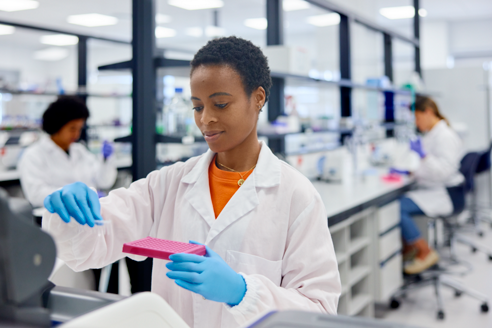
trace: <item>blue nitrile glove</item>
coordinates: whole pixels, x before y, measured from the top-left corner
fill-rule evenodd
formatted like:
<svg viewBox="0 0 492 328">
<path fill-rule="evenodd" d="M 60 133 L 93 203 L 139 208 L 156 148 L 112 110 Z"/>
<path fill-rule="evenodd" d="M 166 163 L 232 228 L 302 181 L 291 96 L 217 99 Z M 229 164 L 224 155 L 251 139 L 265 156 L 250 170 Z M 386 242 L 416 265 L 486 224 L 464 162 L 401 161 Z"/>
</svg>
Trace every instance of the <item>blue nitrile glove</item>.
<svg viewBox="0 0 492 328">
<path fill-rule="evenodd" d="M 47 210 L 52 213 L 57 213 L 66 223 L 70 222 L 70 217 L 73 217 L 76 221 L 82 225 L 87 224 L 92 228 L 94 225 L 94 220 L 103 220 L 103 219 L 100 213 L 101 211 L 98 194 L 82 182 L 77 182 L 65 186 L 61 189 L 56 191 L 45 198 L 44 205 Z"/>
<path fill-rule="evenodd" d="M 426 154 L 424 150 L 423 151 L 422 143 L 420 138 L 418 138 L 414 140 L 410 140 L 410 149 L 414 151 L 422 158 L 426 157 Z"/>
<path fill-rule="evenodd" d="M 394 168 L 390 168 L 389 170 L 389 174 L 393 174 L 406 175 L 410 175 L 411 172 L 406 170 L 401 170 Z"/>
<path fill-rule="evenodd" d="M 114 151 L 114 149 L 112 145 L 107 141 L 104 141 L 102 147 L 102 152 L 104 159 L 106 159 L 112 155 Z"/>
<path fill-rule="evenodd" d="M 232 306 L 238 305 L 242 300 L 246 292 L 246 284 L 244 278 L 233 270 L 219 255 L 206 246 L 207 254 L 203 256 L 192 254 L 174 254 L 169 257 L 172 262 L 167 263 L 166 266 L 170 271 L 166 274 L 170 279 L 174 279 L 176 284 L 181 287 L 201 295 L 206 299 L 218 302 L 226 303 Z M 197 244 L 201 244 L 191 240 L 190 243 Z"/>
</svg>

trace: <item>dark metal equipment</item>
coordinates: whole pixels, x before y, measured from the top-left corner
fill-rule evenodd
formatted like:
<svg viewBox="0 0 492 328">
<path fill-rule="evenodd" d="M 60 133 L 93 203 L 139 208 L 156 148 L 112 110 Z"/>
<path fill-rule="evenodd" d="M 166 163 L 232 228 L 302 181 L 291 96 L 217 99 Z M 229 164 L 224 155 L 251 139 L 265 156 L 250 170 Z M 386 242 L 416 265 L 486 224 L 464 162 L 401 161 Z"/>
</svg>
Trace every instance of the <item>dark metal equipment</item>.
<svg viewBox="0 0 492 328">
<path fill-rule="evenodd" d="M 55 244 L 52 238 L 33 224 L 32 219 L 24 213 L 22 205 L 17 204 L 17 214 L 13 211 L 9 205 L 8 195 L 4 190 L 0 190 L 0 321 L 30 324 L 34 324 L 40 327 L 49 327 L 51 323 L 50 314 L 48 310 L 42 306 L 42 294 L 51 284 L 47 280 L 55 264 L 56 252 Z M 30 206 L 25 206 L 30 210 Z"/>
</svg>

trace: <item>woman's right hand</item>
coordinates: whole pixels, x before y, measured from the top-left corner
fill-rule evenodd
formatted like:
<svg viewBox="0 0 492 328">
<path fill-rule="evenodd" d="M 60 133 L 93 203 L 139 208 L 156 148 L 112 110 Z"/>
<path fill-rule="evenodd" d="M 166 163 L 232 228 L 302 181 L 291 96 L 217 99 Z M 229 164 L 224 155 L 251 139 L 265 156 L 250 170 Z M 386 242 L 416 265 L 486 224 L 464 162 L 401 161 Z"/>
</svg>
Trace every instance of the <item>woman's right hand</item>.
<svg viewBox="0 0 492 328">
<path fill-rule="evenodd" d="M 77 182 L 65 186 L 61 189 L 56 191 L 45 198 L 44 203 L 45 208 L 51 213 L 57 213 L 65 223 L 70 222 L 70 217 L 73 217 L 78 223 L 82 225 L 86 224 L 93 228 L 95 220 L 102 220 L 99 198 L 96 192 L 91 189 L 85 184 L 81 182 Z"/>
</svg>

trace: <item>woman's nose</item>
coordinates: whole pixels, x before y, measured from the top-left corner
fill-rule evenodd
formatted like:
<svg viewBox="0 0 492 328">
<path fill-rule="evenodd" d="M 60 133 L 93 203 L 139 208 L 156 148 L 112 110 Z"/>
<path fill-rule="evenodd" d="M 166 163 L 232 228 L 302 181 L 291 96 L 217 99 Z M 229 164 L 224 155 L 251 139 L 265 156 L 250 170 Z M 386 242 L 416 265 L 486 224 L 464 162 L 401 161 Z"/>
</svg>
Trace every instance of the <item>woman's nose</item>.
<svg viewBox="0 0 492 328">
<path fill-rule="evenodd" d="M 204 107 L 202 111 L 202 114 L 200 120 L 201 124 L 206 125 L 216 122 L 216 119 L 214 115 L 213 116 L 213 111 L 209 109 L 206 107 Z"/>
</svg>

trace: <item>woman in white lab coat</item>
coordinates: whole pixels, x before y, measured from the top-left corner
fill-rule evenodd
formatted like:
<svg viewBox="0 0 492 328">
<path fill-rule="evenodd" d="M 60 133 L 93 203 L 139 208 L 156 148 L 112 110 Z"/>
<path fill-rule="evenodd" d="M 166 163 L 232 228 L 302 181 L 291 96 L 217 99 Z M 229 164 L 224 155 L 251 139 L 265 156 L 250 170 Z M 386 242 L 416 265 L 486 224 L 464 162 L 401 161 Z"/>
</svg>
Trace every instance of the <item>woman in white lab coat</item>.
<svg viewBox="0 0 492 328">
<path fill-rule="evenodd" d="M 401 224 L 402 234 L 406 247 L 406 254 L 414 253 L 414 259 L 405 266 L 405 272 L 409 274 L 419 273 L 436 264 L 439 259 L 437 252 L 429 247 L 428 243 L 422 238 L 412 216 L 419 215 L 426 215 L 432 217 L 440 215 L 450 215 L 453 211 L 453 203 L 447 188 L 458 186 L 463 183 L 464 178 L 459 171 L 461 160 L 463 156 L 462 142 L 458 135 L 449 125 L 448 121 L 440 112 L 436 103 L 428 97 L 417 97 L 415 105 L 415 115 L 417 128 L 425 133 L 422 140 L 418 139 L 411 142 L 411 147 L 421 158 L 419 168 L 413 173 L 417 182 L 418 189 L 410 192 L 401 201 Z"/>
<path fill-rule="evenodd" d="M 116 169 L 109 157 L 112 152 L 112 147 L 105 142 L 100 159 L 88 151 L 86 147 L 78 142 L 82 130 L 89 115 L 89 111 L 84 103 L 76 97 L 63 96 L 58 98 L 55 102 L 51 103 L 43 115 L 43 129 L 48 135 L 43 135 L 40 140 L 26 149 L 20 160 L 18 166 L 22 188 L 27 199 L 35 207 L 42 207 L 45 197 L 65 185 L 79 181 L 95 188 L 108 189 L 114 184 L 117 173 Z"/>
<path fill-rule="evenodd" d="M 256 128 L 260 112 L 268 98 L 271 81 L 267 60 L 259 48 L 248 41 L 233 37 L 212 40 L 196 54 L 191 64 L 191 88 L 195 120 L 210 148 L 205 154 L 150 173 L 146 178 L 135 182 L 127 189 L 116 189 L 99 202 L 94 192 L 82 184 L 69 185 L 47 197 L 45 204 L 48 210 L 43 218 L 43 227 L 54 236 L 60 257 L 75 270 L 100 267 L 124 257 L 122 244 L 148 236 L 184 242 L 194 241 L 207 245 L 206 257 L 187 254 L 171 255 L 171 262 L 154 259 L 152 290 L 163 297 L 191 327 L 237 327 L 270 309 L 295 309 L 336 314 L 341 287 L 337 264 L 323 202 L 311 182 L 289 165 L 279 160 L 264 143 L 258 141 Z M 112 221 L 112 233 L 99 234 L 93 220 Z"/>
</svg>

